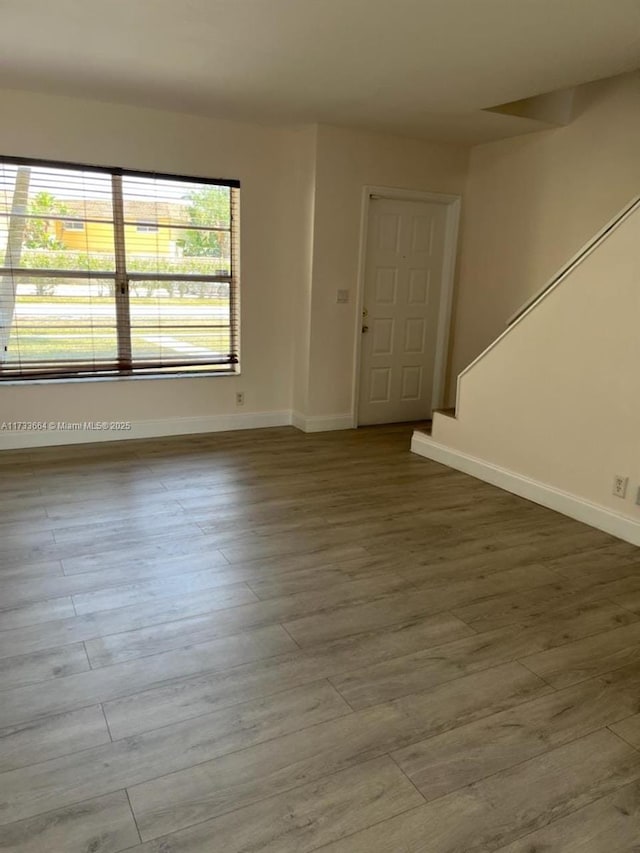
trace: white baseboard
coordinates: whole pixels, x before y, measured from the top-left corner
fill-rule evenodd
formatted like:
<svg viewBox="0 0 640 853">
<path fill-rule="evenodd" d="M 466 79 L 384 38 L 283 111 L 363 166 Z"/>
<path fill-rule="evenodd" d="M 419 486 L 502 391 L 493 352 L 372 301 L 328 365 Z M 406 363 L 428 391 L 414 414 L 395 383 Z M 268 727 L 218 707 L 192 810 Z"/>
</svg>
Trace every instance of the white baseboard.
<svg viewBox="0 0 640 853">
<path fill-rule="evenodd" d="M 240 413 L 194 417 L 184 417 L 132 421 L 130 430 L 66 429 L 24 430 L 0 431 L 0 450 L 28 449 L 34 447 L 65 445 L 193 434 L 293 425 L 307 433 L 349 429 L 353 427 L 353 419 L 351 414 L 304 417 L 300 412 L 284 411 Z"/>
<path fill-rule="evenodd" d="M 24 449 L 34 447 L 113 441 L 118 440 L 148 438 L 260 428 L 291 425 L 291 411 L 273 411 L 268 412 L 240 413 L 194 417 L 183 417 L 133 421 L 129 430 L 62 429 L 30 430 L 0 431 L 0 450 Z"/>
<path fill-rule="evenodd" d="M 294 410 L 292 413 L 291 422 L 293 426 L 300 430 L 304 432 L 305 431 L 306 417 L 300 413 Z"/>
<path fill-rule="evenodd" d="M 351 413 L 344 414 L 313 416 L 306 416 L 299 412 L 294 411 L 292 414 L 291 423 L 297 428 L 304 432 L 309 433 L 350 429 L 354 427 L 353 418 Z"/>
<path fill-rule="evenodd" d="M 640 523 L 632 519 L 541 482 L 527 477 L 438 443 L 423 433 L 414 432 L 411 444 L 412 452 L 468 474 L 517 495 L 554 510 L 640 547 Z"/>
</svg>

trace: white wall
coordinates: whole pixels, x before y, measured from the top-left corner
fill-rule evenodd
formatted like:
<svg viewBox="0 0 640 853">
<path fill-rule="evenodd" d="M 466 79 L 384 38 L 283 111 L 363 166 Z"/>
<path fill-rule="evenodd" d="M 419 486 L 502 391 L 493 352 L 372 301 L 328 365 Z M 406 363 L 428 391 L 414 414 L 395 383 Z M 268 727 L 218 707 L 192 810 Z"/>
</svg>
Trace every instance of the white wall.
<svg viewBox="0 0 640 853">
<path fill-rule="evenodd" d="M 300 242 L 297 247 L 292 247 L 291 258 L 297 269 L 293 275 L 298 284 L 293 297 L 293 372 L 292 409 L 297 418 L 303 419 L 308 409 L 312 287 L 314 223 L 316 182 L 317 125 L 301 128 L 297 133 L 297 145 L 291 156 L 292 173 L 296 194 L 297 204 L 292 204 L 290 212 L 292 232 Z"/>
<path fill-rule="evenodd" d="M 357 278 L 362 196 L 364 185 L 384 186 L 456 194 L 462 193 L 467 171 L 468 148 L 324 126 L 318 127 L 313 260 L 311 348 L 310 357 L 309 415 L 347 415 L 351 413 Z M 337 288 L 349 289 L 351 298 L 348 304 L 336 304 Z"/>
<path fill-rule="evenodd" d="M 453 465 L 458 468 L 457 452 L 481 462 L 474 474 L 492 479 L 492 465 L 517 476 L 497 481 L 515 484 L 517 492 L 527 478 L 544 487 L 533 492 L 534 499 L 556 499 L 555 490 L 575 498 L 566 502 L 565 511 L 587 520 L 640 544 L 640 507 L 634 502 L 640 486 L 640 372 L 640 209 L 628 218 L 517 323 L 461 377 L 455 419 L 436 415 L 432 440 L 454 452 Z M 612 495 L 613 475 L 629 476 L 629 488 L 625 501 Z M 615 517 L 630 520 L 634 525 L 618 523 Z"/>
<path fill-rule="evenodd" d="M 504 329 L 507 319 L 634 196 L 640 193 L 640 74 L 636 73 L 581 87 L 575 95 L 575 120 L 565 127 L 478 146 L 472 150 L 464 203 L 461 258 L 456 306 L 455 339 L 451 364 L 450 387 L 453 391 L 456 375 Z"/>
<path fill-rule="evenodd" d="M 292 296 L 305 273 L 305 256 L 310 250 L 305 229 L 309 227 L 299 214 L 305 190 L 299 177 L 303 165 L 291 166 L 301 142 L 299 131 L 219 121 L 153 110 L 28 93 L 4 91 L 0 93 L 0 153 L 200 176 L 239 178 L 242 183 L 242 250 L 242 375 L 237 377 L 151 380 L 138 379 L 44 385 L 0 386 L 0 420 L 162 420 L 168 418 L 206 418 L 224 413 L 288 411 L 291 406 L 294 329 Z M 244 390 L 246 402 L 243 411 L 235 406 L 235 390 Z"/>
<path fill-rule="evenodd" d="M 154 380 L 150 379 L 0 386 L 0 421 L 65 421 L 108 420 L 147 421 L 147 431 L 172 418 L 194 419 L 192 428 L 204 429 L 219 416 L 272 412 L 286 420 L 292 410 L 302 417 L 351 413 L 355 309 L 362 189 L 367 184 L 457 193 L 464 187 L 468 149 L 390 136 L 313 126 L 284 128 L 215 120 L 154 110 L 31 93 L 0 91 L 0 154 L 33 157 L 207 177 L 239 178 L 241 182 L 241 259 L 242 375 L 235 377 Z M 352 300 L 347 306 L 335 304 L 336 289 L 349 288 Z M 246 396 L 243 410 L 235 405 L 235 392 L 242 390 Z M 174 422 L 167 430 L 181 429 Z"/>
</svg>

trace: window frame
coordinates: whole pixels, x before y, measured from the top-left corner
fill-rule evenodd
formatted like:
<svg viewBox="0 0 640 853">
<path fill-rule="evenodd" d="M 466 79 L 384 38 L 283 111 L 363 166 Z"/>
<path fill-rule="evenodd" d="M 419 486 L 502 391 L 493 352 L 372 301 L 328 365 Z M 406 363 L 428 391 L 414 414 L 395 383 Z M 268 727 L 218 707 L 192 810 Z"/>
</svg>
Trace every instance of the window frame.
<svg viewBox="0 0 640 853">
<path fill-rule="evenodd" d="M 241 183 L 239 179 L 224 179 L 114 167 L 55 160 L 0 155 L 0 164 L 80 171 L 105 174 L 111 177 L 113 207 L 111 224 L 114 232 L 115 269 L 102 271 L 48 270 L 0 266 L 0 277 L 8 275 L 39 276 L 77 278 L 106 278 L 114 281 L 114 300 L 117 329 L 118 353 L 112 369 L 96 370 L 69 362 L 69 368 L 46 371 L 5 369 L 0 359 L 0 384 L 47 384 L 52 382 L 105 381 L 128 379 L 160 379 L 234 376 L 240 374 L 240 224 L 239 212 Z M 230 221 L 228 230 L 230 243 L 230 268 L 227 275 L 152 273 L 129 272 L 126 267 L 125 229 L 129 222 L 125 219 L 121 180 L 126 177 L 143 178 L 230 188 Z M 219 283 L 228 285 L 229 323 L 229 357 L 218 362 L 195 362 L 173 365 L 151 365 L 132 359 L 131 318 L 129 307 L 130 284 L 137 281 L 164 281 L 168 280 Z M 144 233 L 158 233 L 159 226 L 145 230 L 154 223 L 143 222 Z M 63 220 L 63 231 L 69 216 L 46 217 Z M 84 219 L 81 228 L 70 228 L 73 232 L 87 229 Z"/>
</svg>

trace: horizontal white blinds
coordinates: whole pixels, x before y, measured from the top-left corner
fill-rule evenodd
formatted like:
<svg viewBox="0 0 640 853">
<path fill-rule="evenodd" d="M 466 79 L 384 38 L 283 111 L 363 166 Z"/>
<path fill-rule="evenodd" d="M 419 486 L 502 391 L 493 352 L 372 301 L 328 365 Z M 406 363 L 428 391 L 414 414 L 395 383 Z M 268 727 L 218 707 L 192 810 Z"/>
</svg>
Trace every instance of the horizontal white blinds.
<svg viewBox="0 0 640 853">
<path fill-rule="evenodd" d="M 0 162 L 0 379 L 217 371 L 234 371 L 239 358 L 238 273 L 239 182 L 235 181 L 203 181 L 119 170 L 107 170 L 2 158 Z"/>
</svg>

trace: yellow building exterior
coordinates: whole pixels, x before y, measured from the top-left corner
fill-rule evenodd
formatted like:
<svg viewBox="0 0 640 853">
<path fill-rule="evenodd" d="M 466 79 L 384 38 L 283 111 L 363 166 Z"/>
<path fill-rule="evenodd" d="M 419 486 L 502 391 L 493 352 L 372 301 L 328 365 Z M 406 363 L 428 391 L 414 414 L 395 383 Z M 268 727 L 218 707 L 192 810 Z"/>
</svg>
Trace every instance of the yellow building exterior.
<svg viewBox="0 0 640 853">
<path fill-rule="evenodd" d="M 180 229 L 173 226 L 188 224 L 189 220 L 185 205 L 177 203 L 128 200 L 125 204 L 125 241 L 127 254 L 158 256 L 171 258 L 179 255 L 176 239 L 180 236 Z M 73 201 L 61 201 L 65 211 L 69 216 L 69 220 L 55 220 L 55 237 L 66 249 L 91 254 L 105 253 L 113 255 L 114 251 L 114 233 L 111 204 L 98 200 L 79 202 Z"/>
<path fill-rule="evenodd" d="M 114 230 L 112 224 L 105 222 L 88 221 L 83 222 L 69 221 L 56 221 L 56 238 L 66 249 L 90 254 L 103 253 L 114 254 Z M 133 254 L 176 257 L 176 246 L 171 227 L 166 223 L 160 223 L 153 229 L 148 226 L 125 225 L 125 240 L 127 252 Z"/>
</svg>

